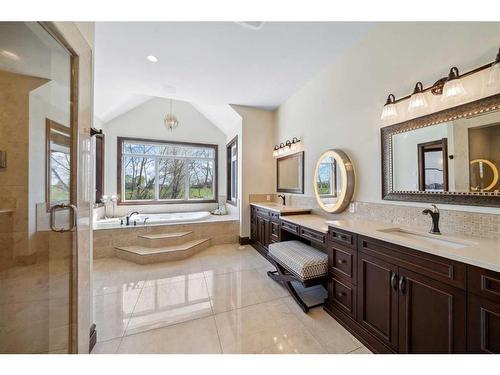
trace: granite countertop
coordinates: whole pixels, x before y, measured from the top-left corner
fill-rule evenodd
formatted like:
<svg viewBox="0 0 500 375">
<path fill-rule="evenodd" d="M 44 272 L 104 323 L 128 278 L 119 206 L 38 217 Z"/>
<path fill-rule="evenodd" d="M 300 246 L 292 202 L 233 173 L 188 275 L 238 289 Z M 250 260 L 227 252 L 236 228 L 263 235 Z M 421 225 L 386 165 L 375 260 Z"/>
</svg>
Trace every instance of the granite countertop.
<svg viewBox="0 0 500 375">
<path fill-rule="evenodd" d="M 249 204 L 251 205 L 269 210 L 282 214 L 290 213 L 305 212 L 310 212 L 311 208 L 310 207 L 298 206 L 288 206 L 273 202 L 254 202 Z"/>
<path fill-rule="evenodd" d="M 299 215 L 292 215 L 283 217 L 282 220 L 298 225 L 303 226 L 316 231 L 327 234 L 328 230 L 328 225 L 325 218 L 319 215 L 313 214 L 301 214 Z"/>
<path fill-rule="evenodd" d="M 500 238 L 491 239 L 458 235 L 448 235 L 445 233 L 441 235 L 430 234 L 421 230 L 416 230 L 399 225 L 380 223 L 375 221 L 357 220 L 327 220 L 325 224 L 339 229 L 367 236 L 376 239 L 428 253 L 472 265 L 495 271 L 500 273 Z M 407 232 L 402 234 L 394 231 L 397 227 Z M 412 236 L 417 233 L 419 236 Z"/>
</svg>

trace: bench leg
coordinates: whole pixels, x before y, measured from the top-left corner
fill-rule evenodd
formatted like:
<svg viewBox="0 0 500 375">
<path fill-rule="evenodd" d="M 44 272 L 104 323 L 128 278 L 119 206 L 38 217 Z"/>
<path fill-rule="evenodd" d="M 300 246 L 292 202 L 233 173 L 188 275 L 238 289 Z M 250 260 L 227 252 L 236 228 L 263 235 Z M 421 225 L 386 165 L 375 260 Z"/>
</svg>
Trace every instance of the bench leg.
<svg viewBox="0 0 500 375">
<path fill-rule="evenodd" d="M 310 307 L 305 304 L 305 303 L 298 294 L 293 286 L 291 282 L 292 280 L 296 280 L 296 278 L 286 273 L 286 270 L 282 266 L 275 262 L 273 262 L 277 270 L 275 271 L 267 271 L 268 276 L 277 282 L 283 285 L 288 291 L 292 297 L 305 313 L 308 313 Z M 311 307 L 316 307 L 322 304 L 318 304 Z"/>
</svg>

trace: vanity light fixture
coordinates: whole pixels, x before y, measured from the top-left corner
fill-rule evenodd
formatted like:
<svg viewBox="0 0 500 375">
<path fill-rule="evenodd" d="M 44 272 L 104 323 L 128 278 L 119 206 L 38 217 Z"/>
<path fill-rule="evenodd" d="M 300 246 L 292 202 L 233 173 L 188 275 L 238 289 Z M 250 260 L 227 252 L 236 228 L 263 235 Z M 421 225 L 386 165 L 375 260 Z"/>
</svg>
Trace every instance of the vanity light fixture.
<svg viewBox="0 0 500 375">
<path fill-rule="evenodd" d="M 465 95 L 466 92 L 459 78 L 460 78 L 459 72 L 457 67 L 452 67 L 449 74 L 447 79 L 443 87 L 442 100 L 444 100 L 460 96 Z"/>
<path fill-rule="evenodd" d="M 295 151 L 297 148 L 298 143 L 302 141 L 296 137 L 293 137 L 292 141 L 288 140 L 286 140 L 283 144 L 283 142 L 278 145 L 275 145 L 273 149 L 273 156 L 276 157 L 290 151 Z"/>
<path fill-rule="evenodd" d="M 385 105 L 384 105 L 381 117 L 381 120 L 389 120 L 394 118 L 397 117 L 397 112 L 395 104 L 395 97 L 393 94 L 389 94 Z"/>
<path fill-rule="evenodd" d="M 500 49 L 499 47 L 499 51 L 494 62 L 492 63 L 491 67 L 488 81 L 487 85 L 490 86 L 499 85 L 500 83 Z"/>
<path fill-rule="evenodd" d="M 413 93 L 411 96 L 409 106 L 407 110 L 412 111 L 416 110 L 420 108 L 424 108 L 428 106 L 427 101 L 423 92 L 423 87 L 422 82 L 417 82 L 414 89 Z"/>
</svg>

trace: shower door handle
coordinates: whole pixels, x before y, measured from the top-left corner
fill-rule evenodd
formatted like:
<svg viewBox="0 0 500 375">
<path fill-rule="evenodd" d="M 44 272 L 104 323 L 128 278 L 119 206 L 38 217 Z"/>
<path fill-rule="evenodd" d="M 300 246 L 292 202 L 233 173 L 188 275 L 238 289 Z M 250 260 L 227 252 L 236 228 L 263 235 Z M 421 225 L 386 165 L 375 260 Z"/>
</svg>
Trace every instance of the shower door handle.
<svg viewBox="0 0 500 375">
<path fill-rule="evenodd" d="M 50 227 L 52 231 L 61 233 L 64 232 L 69 232 L 75 230 L 77 225 L 77 209 L 75 205 L 69 204 L 58 204 L 50 207 Z M 64 228 L 56 227 L 55 223 L 56 221 L 56 211 L 64 209 L 69 209 L 70 211 L 71 225 L 68 229 Z"/>
</svg>

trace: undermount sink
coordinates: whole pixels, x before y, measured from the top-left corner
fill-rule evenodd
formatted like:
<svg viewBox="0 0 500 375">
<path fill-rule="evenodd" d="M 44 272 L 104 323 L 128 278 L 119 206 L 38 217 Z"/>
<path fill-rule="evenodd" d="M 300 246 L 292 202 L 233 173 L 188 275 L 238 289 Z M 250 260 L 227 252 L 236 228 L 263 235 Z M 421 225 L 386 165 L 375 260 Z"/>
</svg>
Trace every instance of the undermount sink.
<svg viewBox="0 0 500 375">
<path fill-rule="evenodd" d="M 390 234 L 396 235 L 400 237 L 420 241 L 424 243 L 442 246 L 457 249 L 469 246 L 474 245 L 474 243 L 469 241 L 453 238 L 445 236 L 428 233 L 413 231 L 405 229 L 399 228 L 388 228 L 386 229 L 378 229 L 377 231 L 385 233 Z"/>
</svg>

